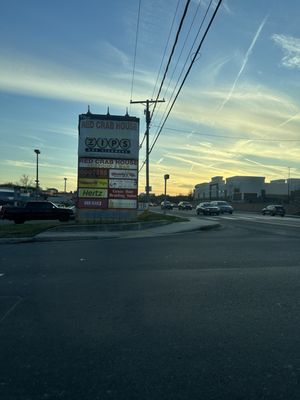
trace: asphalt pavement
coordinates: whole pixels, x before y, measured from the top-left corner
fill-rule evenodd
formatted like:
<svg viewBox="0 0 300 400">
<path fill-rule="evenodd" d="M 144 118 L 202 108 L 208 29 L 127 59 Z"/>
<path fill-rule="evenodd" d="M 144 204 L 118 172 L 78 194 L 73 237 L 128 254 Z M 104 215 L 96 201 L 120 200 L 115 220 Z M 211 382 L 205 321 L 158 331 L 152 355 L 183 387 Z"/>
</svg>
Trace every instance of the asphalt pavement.
<svg viewBox="0 0 300 400">
<path fill-rule="evenodd" d="M 153 237 L 77 241 L 52 241 L 1 246 L 0 259 L 0 399 L 9 400 L 253 400 L 298 400 L 300 396 L 300 319 L 299 312 L 300 264 L 300 230 L 287 219 L 260 218 L 263 222 L 237 216 L 220 217 L 223 227 L 219 229 Z"/>
</svg>

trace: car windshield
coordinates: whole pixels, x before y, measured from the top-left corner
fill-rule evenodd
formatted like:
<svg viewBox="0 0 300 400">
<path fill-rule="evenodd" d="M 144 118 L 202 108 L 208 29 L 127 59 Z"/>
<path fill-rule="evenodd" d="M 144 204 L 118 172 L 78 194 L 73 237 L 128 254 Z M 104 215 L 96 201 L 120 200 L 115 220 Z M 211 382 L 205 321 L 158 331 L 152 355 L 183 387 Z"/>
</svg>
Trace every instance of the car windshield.
<svg viewBox="0 0 300 400">
<path fill-rule="evenodd" d="M 63 0 L 1 0 L 0 31 L 0 400 L 300 400 L 300 0 Z"/>
</svg>

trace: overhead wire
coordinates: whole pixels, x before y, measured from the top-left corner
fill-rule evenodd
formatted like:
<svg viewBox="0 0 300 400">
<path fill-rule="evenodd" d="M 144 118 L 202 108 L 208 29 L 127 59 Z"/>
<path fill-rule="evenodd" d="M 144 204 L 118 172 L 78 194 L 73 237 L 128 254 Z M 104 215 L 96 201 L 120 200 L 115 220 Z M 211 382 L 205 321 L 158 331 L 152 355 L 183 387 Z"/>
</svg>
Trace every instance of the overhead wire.
<svg viewBox="0 0 300 400">
<path fill-rule="evenodd" d="M 171 26 L 170 28 L 168 37 L 164 51 L 161 61 L 155 84 L 153 90 L 151 98 L 153 99 L 156 88 L 162 67 L 164 59 L 165 59 L 166 53 L 169 43 L 175 20 L 179 5 L 180 1 L 181 0 L 178 0 Z"/>
<path fill-rule="evenodd" d="M 131 87 L 131 91 L 130 100 L 132 100 L 133 89 L 134 83 L 135 70 L 136 62 L 137 46 L 138 40 L 139 26 L 140 18 L 141 0 L 139 0 L 138 11 L 137 25 L 136 30 L 136 34 L 135 47 L 134 54 L 133 69 Z"/>
<path fill-rule="evenodd" d="M 151 146 L 149 151 L 149 155 L 152 152 L 155 145 L 169 116 L 181 91 L 184 84 L 189 74 L 198 54 L 206 37 L 215 18 L 220 6 L 223 0 L 219 0 L 217 5 L 210 20 L 201 40 L 193 57 L 189 67 L 187 70 L 178 90 L 169 110 L 156 136 L 154 141 Z"/>
<path fill-rule="evenodd" d="M 165 110 L 161 118 L 159 125 L 161 124 L 163 120 L 169 106 L 172 100 L 173 96 L 181 78 L 187 63 L 192 53 L 192 51 L 197 40 L 206 18 L 211 6 L 213 0 L 210 0 L 209 4 L 203 17 L 196 35 L 189 52 L 188 54 L 185 62 L 178 77 L 177 81 L 174 87 L 169 100 L 165 108 Z M 169 87 L 171 80 L 170 80 L 167 88 L 165 92 L 165 95 Z M 155 139 L 155 135 L 154 137 L 151 144 L 151 147 Z M 199 7 L 200 2 L 197 6 Z M 198 7 L 196 12 L 197 14 L 198 9 Z M 195 14 L 194 18 L 197 15 Z"/>
<path fill-rule="evenodd" d="M 185 18 L 190 4 L 191 0 L 187 0 L 184 10 L 176 35 L 171 52 L 167 63 L 160 87 L 158 91 L 158 92 L 154 105 L 150 118 L 151 121 L 151 119 L 155 110 L 156 106 L 156 102 L 158 99 L 160 95 L 166 76 L 172 59 L 178 40 L 183 24 Z"/>
<path fill-rule="evenodd" d="M 172 73 L 171 77 L 169 78 L 169 82 L 167 88 L 166 88 L 164 93 L 163 98 L 165 98 L 168 91 L 174 75 L 180 60 L 187 41 L 191 31 L 197 15 L 201 4 L 201 0 L 198 3 L 198 5 L 191 23 L 190 27 L 188 31 L 184 42 L 182 46 L 181 51 L 179 55 L 175 66 Z M 197 38 L 201 29 L 202 25 L 203 24 L 201 24 L 196 37 Z M 165 110 L 167 109 L 170 102 L 170 100 L 165 108 Z M 155 114 L 153 118 L 154 122 L 157 114 Z M 187 61 L 186 61 L 183 68 L 185 68 Z M 195 39 L 192 46 L 193 46 L 196 40 L 197 39 Z M 190 50 L 188 57 L 189 57 L 191 52 Z M 159 107 L 160 109 L 161 104 L 160 102 Z M 180 77 L 182 75 L 182 71 L 181 73 Z M 173 90 L 173 92 L 172 95 L 174 92 Z"/>
</svg>

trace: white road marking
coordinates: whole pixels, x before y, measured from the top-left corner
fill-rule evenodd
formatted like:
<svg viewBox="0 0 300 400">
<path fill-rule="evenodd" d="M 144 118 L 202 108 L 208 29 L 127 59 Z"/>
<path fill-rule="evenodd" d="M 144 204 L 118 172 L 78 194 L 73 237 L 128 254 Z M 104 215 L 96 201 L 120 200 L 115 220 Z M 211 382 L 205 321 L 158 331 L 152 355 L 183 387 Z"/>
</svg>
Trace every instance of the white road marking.
<svg viewBox="0 0 300 400">
<path fill-rule="evenodd" d="M 11 314 L 23 299 L 24 298 L 22 298 L 18 296 L 15 297 L 17 300 L 8 310 L 0 319 L 0 324 Z M 9 296 L 0 296 L 3 297 L 11 297 Z"/>
</svg>

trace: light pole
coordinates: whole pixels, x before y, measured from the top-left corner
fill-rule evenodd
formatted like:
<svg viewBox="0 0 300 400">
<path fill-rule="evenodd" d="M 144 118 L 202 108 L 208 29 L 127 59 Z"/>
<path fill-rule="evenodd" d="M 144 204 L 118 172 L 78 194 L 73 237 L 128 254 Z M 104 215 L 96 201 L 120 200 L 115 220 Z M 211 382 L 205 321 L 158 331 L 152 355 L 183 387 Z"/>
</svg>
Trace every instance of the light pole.
<svg viewBox="0 0 300 400">
<path fill-rule="evenodd" d="M 64 181 L 64 191 L 66 194 L 66 185 L 67 179 L 65 176 Z"/>
<path fill-rule="evenodd" d="M 164 177 L 164 214 L 166 211 L 166 201 L 167 185 L 167 181 L 170 177 L 169 174 L 165 174 Z"/>
<path fill-rule="evenodd" d="M 288 202 L 289 204 L 290 196 L 290 171 L 291 167 L 288 167 L 288 178 L 287 182 L 288 194 Z"/>
<path fill-rule="evenodd" d="M 38 167 L 38 157 L 40 153 L 41 153 L 39 149 L 35 149 L 34 151 L 36 154 L 36 182 L 35 180 L 36 184 L 36 199 L 38 198 L 39 184 Z"/>
</svg>

